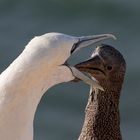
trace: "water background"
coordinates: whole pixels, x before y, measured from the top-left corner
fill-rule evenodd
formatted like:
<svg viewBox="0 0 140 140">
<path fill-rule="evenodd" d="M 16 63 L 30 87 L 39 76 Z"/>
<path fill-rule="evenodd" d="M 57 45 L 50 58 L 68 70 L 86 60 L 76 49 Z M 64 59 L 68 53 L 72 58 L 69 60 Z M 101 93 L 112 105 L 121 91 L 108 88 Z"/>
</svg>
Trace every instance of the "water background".
<svg viewBox="0 0 140 140">
<path fill-rule="evenodd" d="M 117 41 L 106 41 L 104 42 L 114 46 L 122 52 L 127 62 L 127 71 L 121 97 L 120 109 L 121 113 L 121 126 L 123 138 L 125 140 L 140 140 L 140 65 L 140 1 L 138 0 L 90 0 L 0 0 L 0 70 L 1 72 L 20 54 L 24 47 L 30 39 L 37 35 L 41 35 L 47 32 L 52 32 L 52 31 L 65 33 L 71 35 L 78 35 L 76 36 L 95 34 L 108 33 L 112 33 L 116 35 L 118 39 Z M 58 85 L 50 89 L 44 96 L 38 108 L 35 120 L 35 140 L 77 140 L 81 129 L 84 117 L 84 110 L 87 102 L 89 87 L 81 82 L 82 83 L 67 83 Z M 91 53 L 95 46 L 91 47 L 91 48 L 82 50 L 73 56 L 70 60 L 73 65 L 87 58 Z"/>
</svg>

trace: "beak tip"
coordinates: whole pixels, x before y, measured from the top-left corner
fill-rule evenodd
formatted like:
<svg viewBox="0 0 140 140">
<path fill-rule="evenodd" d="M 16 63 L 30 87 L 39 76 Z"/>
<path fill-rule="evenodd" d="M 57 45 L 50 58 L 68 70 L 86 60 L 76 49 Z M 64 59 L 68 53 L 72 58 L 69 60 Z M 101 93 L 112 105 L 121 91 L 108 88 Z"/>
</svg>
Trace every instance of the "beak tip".
<svg viewBox="0 0 140 140">
<path fill-rule="evenodd" d="M 111 34 L 108 35 L 115 40 L 117 40 L 117 37 L 115 35 Z"/>
<path fill-rule="evenodd" d="M 101 91 L 105 91 L 102 86 L 100 89 Z"/>
<path fill-rule="evenodd" d="M 102 91 L 105 91 L 103 87 L 102 86 L 98 84 L 99 85 L 95 88 L 100 90 Z"/>
</svg>

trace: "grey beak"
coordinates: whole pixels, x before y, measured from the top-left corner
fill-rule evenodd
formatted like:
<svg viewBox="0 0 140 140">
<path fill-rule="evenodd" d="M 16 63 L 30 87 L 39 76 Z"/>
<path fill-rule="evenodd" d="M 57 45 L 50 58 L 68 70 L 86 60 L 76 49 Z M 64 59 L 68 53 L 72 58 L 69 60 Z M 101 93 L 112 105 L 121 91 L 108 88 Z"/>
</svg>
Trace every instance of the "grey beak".
<svg viewBox="0 0 140 140">
<path fill-rule="evenodd" d="M 91 78 L 86 75 L 78 70 L 77 68 L 70 66 L 68 67 L 71 69 L 73 76 L 78 78 L 84 82 L 91 86 L 95 89 L 99 89 L 103 91 L 105 90 L 100 86 L 100 85 L 98 81 L 93 77 Z"/>
<path fill-rule="evenodd" d="M 71 52 L 72 53 L 80 49 L 88 46 L 96 43 L 110 38 L 116 39 L 116 37 L 114 35 L 110 34 L 102 34 L 100 35 L 94 35 L 88 36 L 78 37 L 78 39 L 79 41 L 73 45 Z"/>
<path fill-rule="evenodd" d="M 104 40 L 107 39 L 111 38 L 116 39 L 116 37 L 114 35 L 110 34 L 103 34 L 101 35 L 94 35 L 90 36 L 76 37 L 76 39 L 77 37 L 79 41 L 73 45 L 72 49 L 71 50 L 71 54 L 82 48 L 83 48 L 96 43 Z M 94 88 L 95 89 L 99 89 L 103 91 L 104 91 L 104 90 L 99 83 L 94 77 L 91 78 L 86 75 L 82 72 L 80 72 L 77 68 L 73 67 L 70 67 L 69 65 L 70 70 L 71 69 L 73 76 L 78 78 L 82 80 L 84 82 L 88 84 Z"/>
</svg>

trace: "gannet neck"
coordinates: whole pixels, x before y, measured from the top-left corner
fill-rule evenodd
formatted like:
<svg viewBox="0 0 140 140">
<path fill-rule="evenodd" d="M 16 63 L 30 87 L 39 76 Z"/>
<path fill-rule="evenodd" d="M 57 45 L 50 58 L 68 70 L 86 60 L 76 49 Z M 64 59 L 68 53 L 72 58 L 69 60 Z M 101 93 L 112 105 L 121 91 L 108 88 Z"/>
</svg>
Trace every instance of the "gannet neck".
<svg viewBox="0 0 140 140">
<path fill-rule="evenodd" d="M 38 105 L 43 94 L 51 87 L 59 83 L 66 82 L 73 80 L 75 75 L 79 75 L 78 78 L 82 76 L 87 83 L 93 83 L 90 78 L 86 78 L 77 70 L 64 65 L 64 64 L 71 55 L 73 53 L 81 48 L 105 39 L 112 37 L 110 34 L 98 36 L 76 37 L 69 36 L 64 34 L 56 33 L 49 33 L 44 35 L 36 37 L 29 42 L 22 53 L 0 76 L 0 139 L 5 140 L 33 140 L 33 121 L 35 112 Z"/>
<path fill-rule="evenodd" d="M 51 65 L 51 63 L 50 62 L 46 63 L 34 60 L 35 61 L 31 60 L 36 58 L 28 52 L 29 51 L 25 49 L 21 55 L 0 75 L 0 130 L 0 138 L 3 140 L 32 140 L 33 138 L 33 122 L 36 109 L 38 105 L 43 94 L 51 87 L 59 83 L 66 82 L 74 79 L 74 78 L 71 72 L 67 66 L 63 66 Z M 52 61 L 49 58 L 48 56 L 48 60 L 48 61 Z"/>
</svg>

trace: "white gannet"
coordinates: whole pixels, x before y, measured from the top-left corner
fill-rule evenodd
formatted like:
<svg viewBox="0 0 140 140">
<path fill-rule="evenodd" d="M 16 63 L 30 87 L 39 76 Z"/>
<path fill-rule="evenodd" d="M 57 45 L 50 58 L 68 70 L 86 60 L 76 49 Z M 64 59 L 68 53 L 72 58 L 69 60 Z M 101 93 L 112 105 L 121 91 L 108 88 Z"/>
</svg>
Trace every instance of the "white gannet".
<svg viewBox="0 0 140 140">
<path fill-rule="evenodd" d="M 0 78 L 0 140 L 33 140 L 33 123 L 34 117 L 36 110 L 41 98 L 46 91 L 51 87 L 59 83 L 71 81 L 76 77 L 83 80 L 88 83 L 92 84 L 96 87 L 101 89 L 100 85 L 83 74 L 75 68 L 70 66 L 65 65 L 66 60 L 75 52 L 81 48 L 105 39 L 114 37 L 113 35 L 109 34 L 91 36 L 79 37 L 75 37 L 59 33 L 47 33 L 47 34 L 33 38 L 27 45 L 23 51 L 4 72 L 1 73 Z"/>
</svg>

